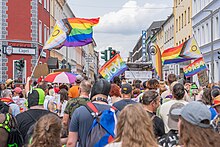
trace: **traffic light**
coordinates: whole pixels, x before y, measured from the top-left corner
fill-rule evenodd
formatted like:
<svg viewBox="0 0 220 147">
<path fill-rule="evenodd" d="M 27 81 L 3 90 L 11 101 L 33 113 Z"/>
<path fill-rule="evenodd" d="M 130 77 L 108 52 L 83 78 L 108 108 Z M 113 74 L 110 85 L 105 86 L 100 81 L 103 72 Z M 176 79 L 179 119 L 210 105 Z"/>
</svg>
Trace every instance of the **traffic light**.
<svg viewBox="0 0 220 147">
<path fill-rule="evenodd" d="M 24 67 L 25 61 L 24 63 L 24 58 L 21 59 L 16 61 L 15 62 L 15 66 L 16 70 L 22 71 L 22 70 Z"/>
<path fill-rule="evenodd" d="M 218 53 L 218 59 L 220 59 L 220 51 L 216 52 Z"/>
<path fill-rule="evenodd" d="M 103 60 L 108 61 L 107 56 L 107 50 L 103 50 L 105 51 L 101 51 L 102 57 L 101 55 L 101 59 L 105 59 Z"/>
<path fill-rule="evenodd" d="M 110 58 L 112 58 L 117 54 L 116 50 L 111 50 L 110 53 Z"/>
</svg>

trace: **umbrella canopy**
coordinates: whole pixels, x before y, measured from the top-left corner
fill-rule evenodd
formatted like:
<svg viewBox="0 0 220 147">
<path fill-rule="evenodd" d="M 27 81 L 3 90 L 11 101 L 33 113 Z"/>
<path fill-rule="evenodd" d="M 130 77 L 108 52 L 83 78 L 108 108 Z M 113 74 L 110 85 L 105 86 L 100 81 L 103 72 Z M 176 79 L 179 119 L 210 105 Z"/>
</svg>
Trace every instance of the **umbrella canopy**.
<svg viewBox="0 0 220 147">
<path fill-rule="evenodd" d="M 76 76 L 74 74 L 67 72 L 56 72 L 48 74 L 44 80 L 48 82 L 55 83 L 74 83 L 76 79 Z"/>
</svg>

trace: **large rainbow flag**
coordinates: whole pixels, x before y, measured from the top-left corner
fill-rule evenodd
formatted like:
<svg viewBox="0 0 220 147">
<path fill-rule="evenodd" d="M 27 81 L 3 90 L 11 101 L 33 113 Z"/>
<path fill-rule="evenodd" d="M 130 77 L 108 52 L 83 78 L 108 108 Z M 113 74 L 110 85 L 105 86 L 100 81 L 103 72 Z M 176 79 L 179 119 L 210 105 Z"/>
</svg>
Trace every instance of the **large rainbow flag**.
<svg viewBox="0 0 220 147">
<path fill-rule="evenodd" d="M 188 40 L 180 45 L 179 46 L 167 49 L 162 53 L 162 60 L 163 64 L 169 64 L 182 62 L 190 60 L 193 60 L 202 57 L 202 55 L 200 51 L 199 47 L 194 37 L 193 37 Z"/>
<path fill-rule="evenodd" d="M 99 23 L 99 18 L 90 19 L 78 18 L 68 18 L 56 22 L 56 24 L 52 33 L 47 41 L 44 46 L 43 49 L 50 49 L 48 50 L 55 49 L 59 49 L 63 46 L 74 47 L 88 45 L 86 44 L 92 43 L 93 39 L 92 37 L 93 35 L 93 31 L 92 27 Z"/>
<path fill-rule="evenodd" d="M 184 74 L 186 77 L 190 77 L 194 75 L 203 70 L 207 69 L 205 62 L 202 56 L 201 58 L 200 58 L 196 60 L 192 63 L 189 65 L 183 68 Z"/>
<path fill-rule="evenodd" d="M 103 65 L 99 71 L 99 72 L 106 80 L 111 81 L 112 81 L 115 76 L 119 76 L 121 74 L 126 70 L 128 69 L 126 64 L 122 59 L 119 54 L 116 54 L 115 56 Z"/>
<path fill-rule="evenodd" d="M 149 53 L 152 59 L 153 66 L 155 69 L 157 73 L 157 74 L 160 78 L 161 80 L 162 78 L 162 66 L 161 55 L 160 48 L 157 46 L 159 45 L 157 45 L 153 43 L 153 45 L 152 43 L 149 49 Z"/>
</svg>

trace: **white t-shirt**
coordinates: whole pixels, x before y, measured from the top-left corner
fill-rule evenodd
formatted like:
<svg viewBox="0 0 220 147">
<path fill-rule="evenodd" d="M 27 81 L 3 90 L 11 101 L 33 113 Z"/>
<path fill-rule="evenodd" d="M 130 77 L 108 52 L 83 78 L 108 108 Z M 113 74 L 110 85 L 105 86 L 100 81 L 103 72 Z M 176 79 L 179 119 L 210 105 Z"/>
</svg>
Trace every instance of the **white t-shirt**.
<svg viewBox="0 0 220 147">
<path fill-rule="evenodd" d="M 189 102 L 187 102 L 183 100 L 171 100 L 161 105 L 159 112 L 159 115 L 161 119 L 162 119 L 164 123 L 165 133 L 167 133 L 171 130 L 170 129 L 168 126 L 168 118 L 169 118 L 168 116 L 171 106 L 176 103 L 181 103 L 185 105 L 188 103 Z"/>
</svg>

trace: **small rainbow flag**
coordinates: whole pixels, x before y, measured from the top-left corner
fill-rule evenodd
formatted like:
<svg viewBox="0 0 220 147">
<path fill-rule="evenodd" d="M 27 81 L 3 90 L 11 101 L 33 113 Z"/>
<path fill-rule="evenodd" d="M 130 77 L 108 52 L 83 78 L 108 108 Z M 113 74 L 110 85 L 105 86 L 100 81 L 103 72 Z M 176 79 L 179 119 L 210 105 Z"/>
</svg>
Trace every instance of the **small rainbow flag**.
<svg viewBox="0 0 220 147">
<path fill-rule="evenodd" d="M 182 50 L 184 43 L 180 45 L 179 46 L 167 49 L 162 53 L 162 62 L 166 61 L 167 60 L 177 59 L 179 56 Z"/>
<path fill-rule="evenodd" d="M 126 70 L 128 69 L 126 64 L 122 59 L 119 54 L 116 54 L 115 56 L 103 65 L 99 71 L 99 72 L 106 80 L 111 81 L 112 81 L 115 76 L 119 76 L 121 74 Z"/>
<path fill-rule="evenodd" d="M 93 30 L 92 27 L 99 23 L 99 18 L 88 19 L 82 18 L 68 18 L 66 19 L 65 19 L 58 21 L 57 22 L 52 33 L 50 37 L 47 41 L 43 48 L 44 49 L 48 49 L 50 50 L 54 48 L 56 49 L 60 49 L 63 46 L 72 47 L 83 46 L 93 42 L 93 37 L 92 39 L 93 34 Z"/>
<path fill-rule="evenodd" d="M 189 65 L 183 68 L 184 74 L 186 77 L 190 77 L 194 75 L 203 70 L 207 69 L 206 65 L 202 56 L 201 58 L 199 58 Z"/>
</svg>

